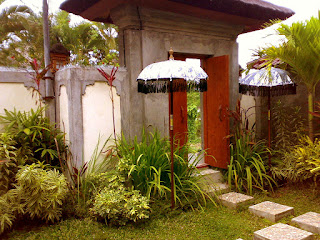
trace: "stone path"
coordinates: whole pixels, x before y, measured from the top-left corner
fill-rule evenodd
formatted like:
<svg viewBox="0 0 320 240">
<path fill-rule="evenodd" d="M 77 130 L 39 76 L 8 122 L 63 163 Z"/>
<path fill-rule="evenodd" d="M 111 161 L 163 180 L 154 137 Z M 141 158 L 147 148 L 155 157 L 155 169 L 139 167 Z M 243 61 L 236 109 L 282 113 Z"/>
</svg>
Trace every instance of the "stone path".
<svg viewBox="0 0 320 240">
<path fill-rule="evenodd" d="M 254 232 L 254 240 L 310 240 L 315 238 L 313 233 L 320 234 L 320 213 L 309 212 L 292 219 L 290 223 L 296 224 L 299 228 L 291 226 L 290 225 L 276 222 L 287 216 L 294 215 L 294 207 L 287 206 L 269 201 L 265 201 L 248 207 L 248 209 L 251 213 L 269 220 L 276 224 Z M 213 192 L 213 195 L 217 197 L 223 205 L 231 209 L 236 209 L 249 203 L 255 198 L 244 194 L 233 192 L 222 194 L 221 189 L 217 189 L 218 184 L 226 184 L 221 182 L 223 177 L 219 171 L 210 169 L 204 169 L 200 174 L 204 176 L 201 183 L 200 183 L 204 190 L 210 193 L 210 188 Z M 224 186 L 224 191 L 230 190 Z M 243 240 L 239 238 L 238 240 Z"/>
</svg>

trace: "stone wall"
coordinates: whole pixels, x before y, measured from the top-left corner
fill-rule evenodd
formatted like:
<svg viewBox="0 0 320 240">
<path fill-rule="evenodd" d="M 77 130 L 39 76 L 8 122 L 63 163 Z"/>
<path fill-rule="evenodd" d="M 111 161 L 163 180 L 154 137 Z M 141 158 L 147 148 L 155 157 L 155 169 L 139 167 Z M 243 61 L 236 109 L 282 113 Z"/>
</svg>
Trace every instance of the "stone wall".
<svg viewBox="0 0 320 240">
<path fill-rule="evenodd" d="M 11 111 L 15 109 L 18 111 L 30 111 L 30 109 L 36 109 L 39 105 L 39 95 L 32 89 L 37 86 L 32 79 L 33 72 L 31 70 L 10 68 L 4 68 L 0 67 L 0 87 L 1 91 L 0 98 L 0 114 L 4 114 L 4 109 Z M 43 82 L 41 82 L 41 92 L 44 92 Z"/>
<path fill-rule="evenodd" d="M 75 67 L 71 66 L 58 71 L 55 77 L 56 101 L 56 113 L 57 111 L 56 121 L 67 134 L 74 162 L 78 167 L 84 162 L 89 161 L 99 140 L 101 147 L 108 137 L 113 135 L 112 109 L 109 86 L 106 81 L 94 67 Z M 113 89 L 115 108 L 115 118 L 117 135 L 121 133 L 120 95 L 123 96 L 122 87 L 122 83 L 126 76 L 126 69 L 120 68 L 116 74 L 116 79 L 113 83 L 114 85 Z M 110 74 L 112 67 L 105 67 L 104 70 Z"/>
<path fill-rule="evenodd" d="M 120 64 L 128 69 L 128 77 L 123 83 L 123 89 L 124 95 L 121 99 L 122 125 L 122 129 L 125 135 L 131 138 L 140 134 L 143 127 L 150 129 L 157 128 L 164 136 L 168 136 L 168 94 L 137 94 L 137 88 L 136 79 L 143 68 L 152 63 L 168 59 L 168 52 L 171 46 L 176 53 L 197 54 L 204 56 L 216 56 L 229 55 L 230 63 L 230 78 L 229 82 L 230 102 L 230 108 L 234 109 L 238 96 L 238 46 L 236 42 L 237 35 L 242 32 L 243 28 L 238 25 L 232 25 L 220 22 L 216 22 L 205 19 L 201 19 L 188 16 L 133 6 L 134 5 L 125 4 L 111 11 L 111 16 L 115 23 L 119 28 L 120 54 Z"/>
</svg>

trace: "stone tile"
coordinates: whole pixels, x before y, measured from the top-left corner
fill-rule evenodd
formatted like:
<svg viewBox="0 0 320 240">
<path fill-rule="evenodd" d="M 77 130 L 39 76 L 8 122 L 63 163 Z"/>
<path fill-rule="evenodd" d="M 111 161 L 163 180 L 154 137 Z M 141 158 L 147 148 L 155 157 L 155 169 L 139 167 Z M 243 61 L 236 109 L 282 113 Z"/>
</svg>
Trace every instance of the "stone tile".
<svg viewBox="0 0 320 240">
<path fill-rule="evenodd" d="M 268 201 L 266 201 L 249 207 L 249 211 L 256 215 L 263 217 L 273 222 L 276 222 L 282 218 L 294 214 L 294 208 L 292 207 L 287 206 Z"/>
<path fill-rule="evenodd" d="M 200 170 L 200 175 L 202 175 L 204 179 L 208 182 L 222 182 L 223 178 L 222 173 L 218 170 L 213 170 L 215 169 L 206 168 L 208 169 Z"/>
<path fill-rule="evenodd" d="M 318 213 L 313 212 L 309 212 L 299 216 L 292 219 L 292 223 L 294 223 L 296 224 L 301 228 L 314 233 L 320 234 L 320 214 Z"/>
<path fill-rule="evenodd" d="M 203 190 L 206 191 L 210 196 L 214 197 L 217 197 L 218 195 L 226 193 L 230 191 L 229 185 L 226 183 L 213 183 L 209 185 L 208 186 L 206 189 Z"/>
<path fill-rule="evenodd" d="M 250 196 L 244 194 L 233 192 L 229 192 L 231 193 L 228 193 L 221 195 L 218 197 L 222 204 L 227 207 L 232 209 L 236 209 L 237 208 L 241 205 L 245 204 L 253 200 L 254 198 Z"/>
<path fill-rule="evenodd" d="M 254 232 L 254 240 L 310 240 L 314 239 L 314 235 L 311 233 L 292 226 L 285 224 L 281 223 L 277 223 L 269 227 L 262 229 L 258 231 Z"/>
</svg>

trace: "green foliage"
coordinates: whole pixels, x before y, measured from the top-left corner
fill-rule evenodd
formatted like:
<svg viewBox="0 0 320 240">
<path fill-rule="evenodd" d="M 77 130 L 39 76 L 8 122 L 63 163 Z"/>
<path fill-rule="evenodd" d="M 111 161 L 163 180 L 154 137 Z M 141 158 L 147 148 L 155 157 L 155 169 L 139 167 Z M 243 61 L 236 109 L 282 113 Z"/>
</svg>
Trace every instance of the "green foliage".
<svg viewBox="0 0 320 240">
<path fill-rule="evenodd" d="M 142 194 L 153 199 L 168 199 L 171 191 L 170 185 L 171 181 L 170 172 L 170 143 L 166 138 L 161 138 L 158 132 L 146 134 L 143 130 L 141 142 L 136 138 L 132 141 L 127 141 L 124 136 L 117 142 L 117 146 L 118 156 L 120 156 L 119 163 L 117 168 L 119 172 L 131 182 L 135 189 L 140 190 Z M 175 201 L 181 206 L 188 206 L 192 207 L 195 202 L 199 207 L 206 202 L 206 194 L 200 188 L 198 184 L 199 177 L 195 174 L 197 171 L 195 167 L 200 159 L 197 157 L 193 163 L 188 163 L 188 146 L 183 146 L 174 150 L 174 170 L 175 192 L 174 191 Z"/>
<path fill-rule="evenodd" d="M 117 42 L 116 38 L 117 34 L 117 27 L 110 24 L 83 22 L 73 26 L 70 23 L 70 15 L 64 11 L 60 11 L 55 16 L 49 15 L 50 37 L 50 44 L 52 45 L 58 42 L 63 44 L 65 48 L 71 52 L 71 63 L 84 65 L 95 64 L 116 64 L 118 59 Z M 0 65 L 16 67 L 26 67 L 32 59 L 43 59 L 44 54 L 43 45 L 43 23 L 41 14 L 34 13 L 28 6 L 12 6 L 2 10 L 0 14 Z"/>
<path fill-rule="evenodd" d="M 0 196 L 0 234 L 4 232 L 5 230 L 10 228 L 13 224 L 13 222 L 15 219 L 16 218 L 15 213 L 12 207 L 12 206 L 8 200 L 6 195 L 2 195 L 4 196 Z"/>
<path fill-rule="evenodd" d="M 303 138 L 304 130 L 305 122 L 300 112 L 300 108 L 296 107 L 285 107 L 279 100 L 273 110 L 273 115 L 274 143 L 273 141 L 274 148 L 272 160 L 273 164 L 270 170 L 272 173 L 274 178 L 280 181 L 286 180 L 295 181 L 299 180 L 299 174 L 296 168 L 296 161 L 295 150 L 301 143 L 301 138 Z"/>
<path fill-rule="evenodd" d="M 15 176 L 18 170 L 18 167 L 19 163 L 17 154 L 18 154 L 16 147 L 15 148 L 16 143 L 11 136 L 5 133 L 1 133 L 3 134 L 0 134 L 0 184 L 0 196 L 5 193 L 14 186 L 11 185 L 13 184 L 15 180 Z"/>
<path fill-rule="evenodd" d="M 30 165 L 26 165 L 20 169 L 16 176 L 17 182 L 17 189 L 21 196 L 21 204 L 24 204 L 25 212 L 30 215 L 31 218 L 38 218 L 53 222 L 60 219 L 61 213 L 61 207 L 68 191 L 67 187 L 67 183 L 65 177 L 57 171 L 55 169 L 51 170 L 45 170 L 43 165 L 35 164 Z"/>
<path fill-rule="evenodd" d="M 320 79 L 320 64 L 318 60 L 320 57 L 320 40 L 318 36 L 320 33 L 320 11 L 318 17 L 312 17 L 304 22 L 296 22 L 291 24 L 290 26 L 285 24 L 280 24 L 280 26 L 277 30 L 277 34 L 285 37 L 287 41 L 283 41 L 279 46 L 271 46 L 262 50 L 262 54 L 269 60 L 266 64 L 270 70 L 274 60 L 278 58 L 284 63 L 289 65 L 288 69 L 296 78 L 294 80 L 300 82 L 307 87 L 308 93 L 308 110 L 309 136 L 312 141 L 313 139 L 313 117 L 311 113 L 313 112 L 315 88 Z"/>
<path fill-rule="evenodd" d="M 62 207 L 61 206 L 67 194 L 67 185 L 65 177 L 55 170 L 45 170 L 43 165 L 39 164 L 25 165 L 19 170 L 16 176 L 16 181 L 15 188 L 11 189 L 0 197 L 0 234 L 6 229 L 10 228 L 18 215 L 27 214 L 32 218 L 38 218 L 53 222 L 60 219 Z"/>
<path fill-rule="evenodd" d="M 274 105 L 272 113 L 272 123 L 274 131 L 274 148 L 279 154 L 284 153 L 292 147 L 299 143 L 299 139 L 304 132 L 304 120 L 302 116 L 300 107 L 286 107 L 282 104 L 280 100 Z"/>
<path fill-rule="evenodd" d="M 20 153 L 25 155 L 25 159 L 27 159 L 27 163 L 31 163 L 39 160 L 44 162 L 53 166 L 60 166 L 58 155 L 56 141 L 57 142 L 61 153 L 67 150 L 63 140 L 65 135 L 61 131 L 50 124 L 48 118 L 43 117 L 44 109 L 40 107 L 36 110 L 31 109 L 30 112 L 11 111 L 5 110 L 5 114 L 0 116 L 1 123 L 4 124 L 5 132 L 11 135 L 17 144 L 14 146 L 22 152 Z"/>
<path fill-rule="evenodd" d="M 320 140 L 311 141 L 309 137 L 304 136 L 299 139 L 300 143 L 290 148 L 288 152 L 284 156 L 281 162 L 273 169 L 273 173 L 277 178 L 281 179 L 285 179 L 291 182 L 295 182 L 302 181 L 313 178 L 315 182 L 320 174 Z"/>
<path fill-rule="evenodd" d="M 187 95 L 188 100 L 187 98 L 188 105 L 187 109 L 188 119 L 188 139 L 190 143 L 201 143 L 201 131 L 200 110 L 200 93 L 198 92 L 188 92 Z"/>
<path fill-rule="evenodd" d="M 235 111 L 230 111 L 230 115 L 232 118 L 234 126 L 233 133 L 231 134 L 232 142 L 230 145 L 230 162 L 228 166 L 227 177 L 228 175 L 228 182 L 230 186 L 234 186 L 237 191 L 245 191 L 251 195 L 254 188 L 264 191 L 268 188 L 272 189 L 272 185 L 276 182 L 267 173 L 266 164 L 269 153 L 270 155 L 270 151 L 266 146 L 264 141 L 260 141 L 256 142 L 253 130 L 248 128 L 247 110 L 241 109 L 240 106 L 240 102 L 239 100 Z"/>
<path fill-rule="evenodd" d="M 235 186 L 236 190 L 241 192 L 245 191 L 250 194 L 252 194 L 253 187 L 263 191 L 268 189 L 268 187 L 272 189 L 272 184 L 275 184 L 275 182 L 267 173 L 265 165 L 269 151 L 262 140 L 251 144 L 249 141 L 250 138 L 246 134 L 235 140 L 235 144 L 231 144 L 230 151 L 230 163 L 228 166 L 228 182 L 231 187 L 231 185 Z"/>
<path fill-rule="evenodd" d="M 108 187 L 104 188 L 101 192 L 97 194 L 94 201 L 92 210 L 94 214 L 108 222 L 112 224 L 119 225 L 125 225 L 129 221 L 133 221 L 135 222 L 139 220 L 145 219 L 149 217 L 149 200 L 145 197 L 141 195 L 139 191 L 135 190 L 129 190 L 122 185 L 115 187 Z"/>
</svg>

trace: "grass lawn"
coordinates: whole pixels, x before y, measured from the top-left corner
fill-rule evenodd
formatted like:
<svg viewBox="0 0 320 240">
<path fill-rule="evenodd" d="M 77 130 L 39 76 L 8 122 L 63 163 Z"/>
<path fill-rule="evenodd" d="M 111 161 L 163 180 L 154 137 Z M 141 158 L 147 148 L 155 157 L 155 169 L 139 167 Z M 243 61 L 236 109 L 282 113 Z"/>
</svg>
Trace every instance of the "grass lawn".
<svg viewBox="0 0 320 240">
<path fill-rule="evenodd" d="M 90 239 L 181 239 L 185 240 L 190 239 L 201 239 L 234 240 L 238 238 L 249 239 L 253 239 L 253 232 L 273 224 L 273 223 L 265 219 L 254 216 L 245 208 L 236 211 L 228 209 L 222 206 L 216 207 L 212 205 L 208 205 L 203 211 L 173 212 L 165 216 L 154 213 L 150 220 L 138 225 L 129 225 L 121 227 L 113 227 L 87 219 L 68 219 L 53 225 L 45 225 L 34 227 L 35 224 L 18 227 L 2 238 L 7 239 L 32 239 L 55 240 L 59 239 L 64 240 L 75 239 L 79 240 Z M 296 216 L 300 215 L 309 211 L 320 212 L 320 191 L 312 187 L 301 184 L 292 186 L 282 187 L 269 196 L 260 194 L 255 196 L 255 202 L 257 203 L 268 200 L 294 207 Z M 284 223 L 289 223 L 292 217 L 288 217 L 280 221 Z M 314 239 L 320 239 L 319 235 Z"/>
</svg>

